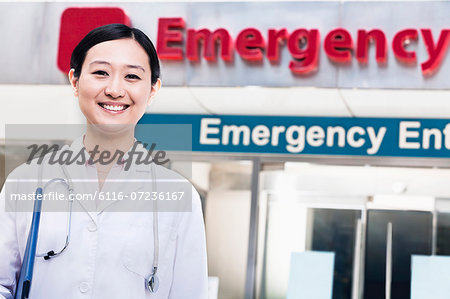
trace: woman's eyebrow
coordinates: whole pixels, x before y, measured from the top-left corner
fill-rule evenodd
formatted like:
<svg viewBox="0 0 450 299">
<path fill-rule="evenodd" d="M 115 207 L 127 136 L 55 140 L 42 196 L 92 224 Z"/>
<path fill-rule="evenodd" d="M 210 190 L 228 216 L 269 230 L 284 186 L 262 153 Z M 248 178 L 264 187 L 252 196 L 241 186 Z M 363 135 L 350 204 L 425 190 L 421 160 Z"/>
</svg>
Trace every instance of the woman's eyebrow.
<svg viewBox="0 0 450 299">
<path fill-rule="evenodd" d="M 89 65 L 96 64 L 104 64 L 111 65 L 110 63 L 106 61 L 96 60 L 90 63 L 89 64 Z"/>
<path fill-rule="evenodd" d="M 145 71 L 145 70 L 142 66 L 138 65 L 127 65 L 128 68 L 134 68 L 141 69 L 144 73 Z"/>
<path fill-rule="evenodd" d="M 105 64 L 111 66 L 111 64 L 109 62 L 100 60 L 96 60 L 90 63 L 89 64 L 89 65 L 96 64 Z M 126 65 L 127 68 L 133 68 L 143 70 L 141 71 L 145 72 L 145 70 L 142 66 L 138 65 Z"/>
</svg>

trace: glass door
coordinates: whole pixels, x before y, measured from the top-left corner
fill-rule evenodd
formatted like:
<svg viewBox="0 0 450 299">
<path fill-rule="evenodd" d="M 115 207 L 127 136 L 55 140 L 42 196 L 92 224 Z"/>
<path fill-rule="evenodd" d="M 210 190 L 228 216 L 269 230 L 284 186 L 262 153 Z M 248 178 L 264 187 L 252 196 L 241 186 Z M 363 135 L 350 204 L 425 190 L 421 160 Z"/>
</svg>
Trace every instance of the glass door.
<svg viewBox="0 0 450 299">
<path fill-rule="evenodd" d="M 432 251 L 432 224 L 433 216 L 431 212 L 419 211 L 375 210 L 369 210 L 367 218 L 365 274 L 364 287 L 364 299 L 399 299 L 410 298 L 411 282 L 411 256 L 415 254 L 422 255 L 431 255 Z"/>
</svg>

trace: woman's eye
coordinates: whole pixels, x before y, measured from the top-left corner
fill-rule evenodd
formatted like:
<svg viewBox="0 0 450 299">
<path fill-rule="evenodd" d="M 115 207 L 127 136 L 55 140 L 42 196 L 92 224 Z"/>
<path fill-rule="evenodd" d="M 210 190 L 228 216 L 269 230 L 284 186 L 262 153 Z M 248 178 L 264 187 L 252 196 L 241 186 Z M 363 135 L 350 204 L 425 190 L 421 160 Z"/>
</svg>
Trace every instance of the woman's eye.
<svg viewBox="0 0 450 299">
<path fill-rule="evenodd" d="M 138 76 L 134 74 L 129 74 L 125 77 L 128 79 L 135 79 L 139 80 L 142 79 Z"/>
<path fill-rule="evenodd" d="M 107 72 L 99 70 L 100 71 L 96 71 L 92 73 L 94 74 L 103 76 L 107 76 L 109 74 Z"/>
</svg>

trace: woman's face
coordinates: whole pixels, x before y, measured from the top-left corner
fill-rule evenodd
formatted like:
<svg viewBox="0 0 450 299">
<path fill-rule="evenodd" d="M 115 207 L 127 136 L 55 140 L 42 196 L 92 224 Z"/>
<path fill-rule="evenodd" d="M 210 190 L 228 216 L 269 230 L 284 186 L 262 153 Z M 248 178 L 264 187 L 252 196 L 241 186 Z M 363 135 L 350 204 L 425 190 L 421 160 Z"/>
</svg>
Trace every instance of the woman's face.
<svg viewBox="0 0 450 299">
<path fill-rule="evenodd" d="M 100 43 L 89 49 L 85 58 L 79 78 L 74 78 L 72 69 L 68 76 L 73 86 L 75 95 L 79 100 L 80 109 L 86 118 L 88 124 L 136 124 L 145 112 L 146 107 L 150 102 L 152 97 L 160 87 L 159 79 L 155 85 L 151 86 L 151 73 L 148 55 L 138 42 L 132 39 L 119 39 Z"/>
</svg>

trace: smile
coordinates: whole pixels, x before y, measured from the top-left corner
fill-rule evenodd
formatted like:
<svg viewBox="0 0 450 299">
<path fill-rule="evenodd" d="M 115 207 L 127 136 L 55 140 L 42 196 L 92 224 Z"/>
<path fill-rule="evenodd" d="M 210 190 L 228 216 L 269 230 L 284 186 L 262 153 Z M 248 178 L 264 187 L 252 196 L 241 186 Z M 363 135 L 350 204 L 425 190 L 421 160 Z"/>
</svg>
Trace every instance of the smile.
<svg viewBox="0 0 450 299">
<path fill-rule="evenodd" d="M 118 111 L 122 111 L 126 110 L 129 106 L 130 105 L 112 105 L 100 103 L 98 103 L 99 106 L 106 110 L 111 111 L 117 112 Z"/>
</svg>

